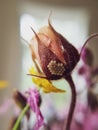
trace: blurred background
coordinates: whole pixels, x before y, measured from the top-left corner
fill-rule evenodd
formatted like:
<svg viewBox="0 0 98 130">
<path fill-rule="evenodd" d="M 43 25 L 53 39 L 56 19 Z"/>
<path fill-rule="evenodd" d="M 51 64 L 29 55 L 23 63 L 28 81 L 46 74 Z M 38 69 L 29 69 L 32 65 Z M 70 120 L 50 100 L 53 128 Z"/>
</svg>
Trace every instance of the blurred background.
<svg viewBox="0 0 98 130">
<path fill-rule="evenodd" d="M 50 13 L 52 10 L 51 21 L 51 22 L 55 29 L 65 37 L 78 49 L 80 49 L 86 39 L 90 34 L 98 32 L 98 0 L 11 0 L 7 1 L 3 0 L 0 0 L 0 82 L 4 82 L 5 84 L 0 83 L 1 87 L 0 86 L 0 105 L 7 100 L 11 98 L 13 90 L 13 88 L 16 88 L 22 91 L 26 90 L 28 87 L 32 85 L 31 78 L 26 75 L 28 71 L 28 70 L 32 64 L 31 58 L 28 46 L 27 47 L 27 42 L 30 42 L 30 40 L 34 34 L 30 28 L 31 27 L 33 27 L 36 32 L 37 32 L 39 28 L 45 25 L 47 25 L 47 20 Z M 12 116 L 12 106 L 9 111 L 5 114 L 4 115 L 0 115 L 0 130 L 7 130 L 8 126 L 9 120 Z M 88 45 L 89 47 L 92 51 L 94 55 L 94 65 L 98 65 L 98 43 L 98 39 L 94 39 L 96 40 L 92 40 L 92 43 Z M 58 98 L 60 101 L 59 101 L 62 105 L 61 100 L 65 101 L 64 97 L 68 102 L 69 100 L 69 89 L 65 97 L 64 96 L 63 99 Z M 64 88 L 65 87 L 63 81 L 62 82 L 62 88 Z M 61 97 L 62 97 L 61 94 L 58 94 L 58 97 Z M 57 97 L 54 97 L 54 102 L 56 99 Z M 22 39 L 26 39 L 26 42 L 23 40 Z M 3 85 L 6 87 L 2 87 Z M 55 104 L 57 105 L 57 101 Z M 58 85 L 59 87 L 59 82 Z"/>
</svg>

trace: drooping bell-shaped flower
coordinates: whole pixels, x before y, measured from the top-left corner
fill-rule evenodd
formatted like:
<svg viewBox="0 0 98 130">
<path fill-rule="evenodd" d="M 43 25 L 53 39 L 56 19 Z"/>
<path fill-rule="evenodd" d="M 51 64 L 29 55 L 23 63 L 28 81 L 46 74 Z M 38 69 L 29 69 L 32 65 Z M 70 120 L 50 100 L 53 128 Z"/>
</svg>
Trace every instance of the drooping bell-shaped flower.
<svg viewBox="0 0 98 130">
<path fill-rule="evenodd" d="M 37 60 L 40 66 L 43 73 L 47 78 L 48 79 L 52 80 L 59 79 L 63 77 L 66 77 L 66 75 L 69 75 L 79 60 L 79 56 L 78 52 L 63 36 L 54 30 L 54 29 L 50 23 L 50 21 L 49 20 L 49 25 L 41 28 L 38 33 L 35 33 L 34 29 L 33 32 L 34 30 L 35 35 L 32 39 L 30 46 L 31 51 L 33 60 Z"/>
</svg>

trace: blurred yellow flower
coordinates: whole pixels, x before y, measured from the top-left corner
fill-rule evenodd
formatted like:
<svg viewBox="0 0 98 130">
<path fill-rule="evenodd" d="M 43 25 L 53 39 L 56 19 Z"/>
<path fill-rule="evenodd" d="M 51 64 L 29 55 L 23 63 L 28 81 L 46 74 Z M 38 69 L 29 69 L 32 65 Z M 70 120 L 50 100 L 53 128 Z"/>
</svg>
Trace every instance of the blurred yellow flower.
<svg viewBox="0 0 98 130">
<path fill-rule="evenodd" d="M 8 84 L 8 81 L 4 80 L 0 80 L 0 89 L 2 89 L 8 86 L 9 82 Z"/>
<path fill-rule="evenodd" d="M 56 93 L 59 92 L 65 92 L 65 90 L 60 90 L 62 89 L 57 88 L 48 80 L 43 78 L 35 77 L 33 75 L 32 80 L 39 88 L 43 88 L 42 89 L 45 93 L 56 92 Z M 33 68 L 35 67 L 31 67 L 31 69 L 29 71 L 30 74 L 33 74 L 39 76 L 41 75 Z"/>
</svg>

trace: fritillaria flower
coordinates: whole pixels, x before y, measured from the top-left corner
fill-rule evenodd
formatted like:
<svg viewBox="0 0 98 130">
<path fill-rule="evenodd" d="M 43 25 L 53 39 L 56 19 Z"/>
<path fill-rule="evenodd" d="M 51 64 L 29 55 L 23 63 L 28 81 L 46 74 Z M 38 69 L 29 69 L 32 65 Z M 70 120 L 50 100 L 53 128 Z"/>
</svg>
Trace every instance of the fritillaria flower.
<svg viewBox="0 0 98 130">
<path fill-rule="evenodd" d="M 38 71 L 39 75 L 31 74 L 30 75 L 38 77 L 43 78 L 50 80 L 56 80 L 61 78 L 65 78 L 68 82 L 70 86 L 72 94 L 71 103 L 69 112 L 67 122 L 64 129 L 66 130 L 70 130 L 70 125 L 71 123 L 74 110 L 76 101 L 76 92 L 74 83 L 71 76 L 72 71 L 75 67 L 80 59 L 80 55 L 81 56 L 85 46 L 89 40 L 97 36 L 98 36 L 98 34 L 95 34 L 88 38 L 84 44 L 82 48 L 80 53 L 78 52 L 76 48 L 72 45 L 60 34 L 53 28 L 50 22 L 50 20 L 48 20 L 48 26 L 45 26 L 40 29 L 38 33 L 35 32 L 33 28 L 32 29 L 35 35 L 32 39 L 30 44 L 29 45 L 31 52 L 32 58 Z"/>
</svg>

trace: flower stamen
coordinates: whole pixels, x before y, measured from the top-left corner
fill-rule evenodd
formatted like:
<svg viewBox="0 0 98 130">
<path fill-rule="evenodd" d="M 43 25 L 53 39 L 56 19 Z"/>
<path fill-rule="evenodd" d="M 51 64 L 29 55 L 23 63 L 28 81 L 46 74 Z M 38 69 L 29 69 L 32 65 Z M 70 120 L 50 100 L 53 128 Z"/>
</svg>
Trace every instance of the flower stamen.
<svg viewBox="0 0 98 130">
<path fill-rule="evenodd" d="M 62 76 L 65 70 L 65 68 L 63 64 L 64 63 L 58 63 L 54 60 L 51 60 L 48 65 L 49 66 L 47 66 L 51 74 L 55 75 L 59 75 Z"/>
</svg>

